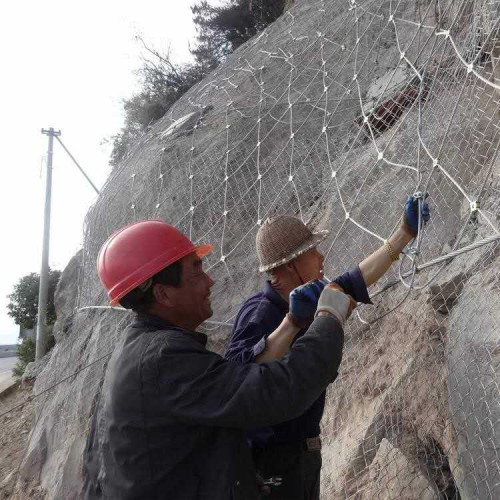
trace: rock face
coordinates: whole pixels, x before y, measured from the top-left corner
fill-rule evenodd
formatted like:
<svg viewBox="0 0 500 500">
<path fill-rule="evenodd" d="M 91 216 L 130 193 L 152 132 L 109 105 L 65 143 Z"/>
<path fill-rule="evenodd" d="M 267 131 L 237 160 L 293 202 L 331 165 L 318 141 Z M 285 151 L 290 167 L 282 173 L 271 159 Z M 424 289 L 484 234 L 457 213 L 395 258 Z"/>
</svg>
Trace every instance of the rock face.
<svg viewBox="0 0 500 500">
<path fill-rule="evenodd" d="M 159 217 L 178 226 L 197 241 L 211 241 L 216 249 L 206 262 L 217 283 L 213 290 L 214 318 L 205 325 L 213 349 L 222 351 L 235 313 L 243 300 L 260 286 L 254 247 L 255 232 L 266 217 L 278 213 L 296 214 L 316 228 L 331 230 L 324 246 L 326 272 L 331 277 L 352 267 L 380 245 L 398 223 L 406 195 L 427 190 L 433 216 L 416 246 L 373 292 L 375 305 L 359 307 L 347 326 L 344 359 L 339 377 L 330 388 L 323 424 L 322 498 L 500 498 L 499 421 L 500 326 L 499 243 L 494 241 L 413 274 L 412 260 L 421 265 L 498 233 L 500 223 L 499 90 L 498 4 L 488 1 L 319 1 L 300 1 L 275 24 L 235 52 L 215 72 L 188 92 L 163 119 L 150 129 L 111 176 L 87 219 L 84 249 L 65 270 L 57 295 L 56 348 L 34 386 L 37 394 L 70 377 L 37 399 L 37 418 L 17 485 L 17 497 L 77 498 L 81 496 L 85 475 L 83 464 L 90 420 L 96 411 L 109 353 L 131 316 L 126 312 L 86 308 L 107 304 L 94 269 L 98 248 L 115 229 L 135 220 Z"/>
</svg>

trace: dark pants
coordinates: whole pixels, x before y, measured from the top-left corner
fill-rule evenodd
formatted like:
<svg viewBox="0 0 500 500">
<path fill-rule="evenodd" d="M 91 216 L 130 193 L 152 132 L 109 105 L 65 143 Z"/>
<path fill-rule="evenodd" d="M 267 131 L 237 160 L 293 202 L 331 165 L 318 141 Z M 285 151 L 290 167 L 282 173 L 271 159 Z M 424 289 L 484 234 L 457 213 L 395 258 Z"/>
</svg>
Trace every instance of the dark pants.
<svg viewBox="0 0 500 500">
<path fill-rule="evenodd" d="M 279 486 L 271 486 L 271 493 L 264 498 L 287 500 L 320 500 L 320 476 L 322 461 L 321 450 L 308 450 L 304 443 L 294 445 L 268 447 L 264 449 L 254 449 L 253 453 L 256 468 L 264 480 L 280 477 L 283 483 Z"/>
</svg>

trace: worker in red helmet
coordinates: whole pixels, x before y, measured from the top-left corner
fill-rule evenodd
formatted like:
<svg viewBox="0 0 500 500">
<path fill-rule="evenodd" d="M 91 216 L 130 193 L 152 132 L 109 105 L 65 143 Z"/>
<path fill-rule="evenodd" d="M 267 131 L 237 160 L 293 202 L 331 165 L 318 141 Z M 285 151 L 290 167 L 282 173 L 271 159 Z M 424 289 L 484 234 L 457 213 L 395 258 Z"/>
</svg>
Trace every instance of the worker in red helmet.
<svg viewBox="0 0 500 500">
<path fill-rule="evenodd" d="M 196 246 L 175 228 L 161 221 L 143 221 L 128 226 L 113 234 L 102 247 L 98 259 L 98 272 L 112 304 L 132 309 L 136 315 L 131 325 L 123 332 L 108 365 L 98 410 L 95 412 L 85 459 L 87 475 L 86 497 L 120 499 L 258 499 L 260 495 L 245 429 L 275 424 L 301 414 L 337 375 L 342 353 L 343 339 L 342 325 L 352 310 L 353 300 L 334 286 L 315 279 L 290 293 L 290 310 L 279 327 L 285 331 L 313 321 L 307 331 L 282 360 L 259 364 L 243 364 L 231 362 L 206 349 L 207 336 L 195 330 L 212 315 L 210 292 L 214 282 L 203 270 L 203 257 L 211 251 L 210 245 Z M 267 478 L 269 483 L 279 479 Z"/>
</svg>

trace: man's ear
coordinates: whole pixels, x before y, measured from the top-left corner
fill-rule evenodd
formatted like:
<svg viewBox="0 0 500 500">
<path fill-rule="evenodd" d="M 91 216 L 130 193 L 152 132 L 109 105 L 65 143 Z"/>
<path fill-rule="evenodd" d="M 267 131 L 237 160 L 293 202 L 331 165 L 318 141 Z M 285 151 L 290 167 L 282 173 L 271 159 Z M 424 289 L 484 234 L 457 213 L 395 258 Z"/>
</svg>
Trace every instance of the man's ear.
<svg viewBox="0 0 500 500">
<path fill-rule="evenodd" d="M 163 306 L 172 307 L 172 301 L 169 292 L 169 287 L 165 285 L 155 284 L 152 291 L 154 297 L 156 302 Z"/>
</svg>

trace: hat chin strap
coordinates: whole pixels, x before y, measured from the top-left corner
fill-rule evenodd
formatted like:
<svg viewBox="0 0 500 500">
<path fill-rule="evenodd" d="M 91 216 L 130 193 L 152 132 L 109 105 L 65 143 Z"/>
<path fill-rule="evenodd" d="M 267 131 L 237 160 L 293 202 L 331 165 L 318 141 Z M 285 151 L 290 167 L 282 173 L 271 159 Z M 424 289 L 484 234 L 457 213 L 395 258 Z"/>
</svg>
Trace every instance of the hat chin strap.
<svg viewBox="0 0 500 500">
<path fill-rule="evenodd" d="M 301 285 L 305 284 L 306 282 L 302 277 L 294 262 L 290 262 L 290 263 L 294 271 L 297 275 L 299 279 Z"/>
</svg>

